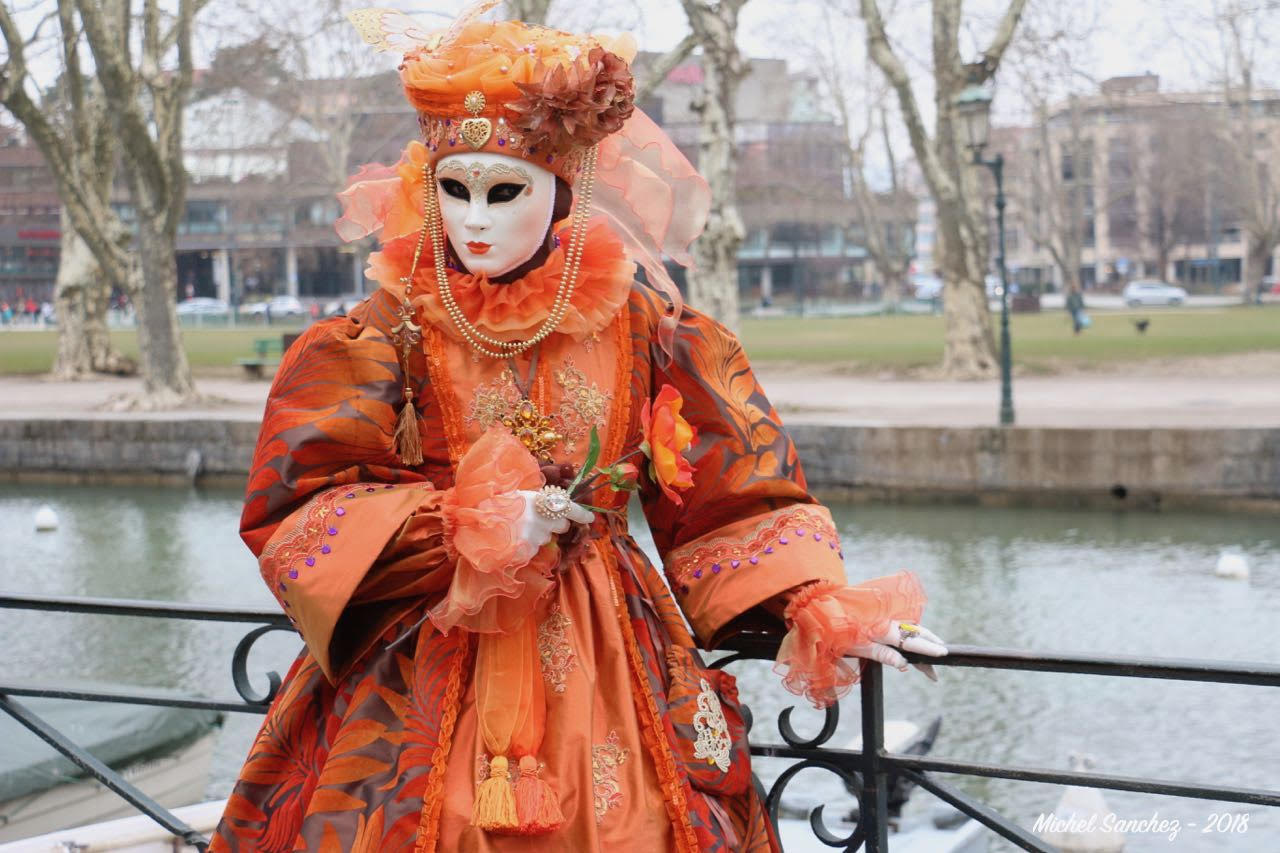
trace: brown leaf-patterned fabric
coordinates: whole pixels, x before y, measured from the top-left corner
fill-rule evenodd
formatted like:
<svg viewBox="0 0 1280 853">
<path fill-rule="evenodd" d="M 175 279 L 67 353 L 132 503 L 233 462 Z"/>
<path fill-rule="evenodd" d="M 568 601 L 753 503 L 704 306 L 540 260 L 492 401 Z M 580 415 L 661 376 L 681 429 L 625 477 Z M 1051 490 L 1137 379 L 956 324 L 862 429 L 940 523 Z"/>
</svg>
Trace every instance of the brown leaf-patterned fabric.
<svg viewBox="0 0 1280 853">
<path fill-rule="evenodd" d="M 461 422 L 453 388 L 433 388 L 429 377 L 447 361 L 457 372 L 470 370 L 469 353 L 451 351 L 428 367 L 425 351 L 412 353 L 407 381 L 414 394 L 426 461 L 409 469 L 394 454 L 393 436 L 405 381 L 389 338 L 395 298 L 382 290 L 349 316 L 314 325 L 286 354 L 271 390 L 246 495 L 241 535 L 262 561 L 265 578 L 312 645 L 331 635 L 322 649 L 303 649 L 267 715 L 211 844 L 214 851 L 456 850 L 457 811 L 440 816 L 443 783 L 474 779 L 475 751 L 455 744 L 451 712 L 465 718 L 470 670 L 466 632 L 447 635 L 414 624 L 447 588 L 453 567 L 442 538 L 439 495 L 454 482 L 447 422 Z M 603 518 L 594 528 L 596 558 L 562 567 L 560 603 L 573 629 L 616 638 L 592 654 L 596 674 L 586 664 L 588 635 L 578 634 L 580 663 L 567 673 L 570 696 L 592 696 L 602 733 L 616 731 L 628 750 L 622 804 L 597 822 L 590 786 L 569 785 L 562 796 L 589 798 L 564 812 L 585 817 L 584 836 L 601 849 L 629 827 L 610 824 L 627 808 L 630 821 L 663 822 L 676 850 L 761 853 L 781 849 L 754 787 L 732 796 L 698 789 L 676 757 L 686 732 L 670 721 L 668 650 L 693 645 L 686 619 L 704 641 L 722 634 L 725 623 L 777 590 L 830 575 L 839 564 L 828 528 L 820 545 L 810 531 L 801 551 L 779 546 L 769 558 L 707 573 L 694 584 L 684 556 L 690 549 L 755 547 L 801 523 L 818 530 L 822 511 L 808 494 L 796 453 L 732 335 L 704 315 L 685 309 L 670 358 L 656 344 L 656 328 L 667 307 L 654 291 L 637 284 L 617 321 L 618 336 L 555 343 L 547 350 L 557 358 L 615 366 L 620 384 L 601 372 L 590 378 L 616 400 L 601 435 L 616 435 L 624 454 L 640 445 L 639 410 L 666 383 L 678 388 L 700 437 L 689 453 L 698 470 L 680 508 L 645 480 L 640 494 L 672 588 L 633 542 L 622 516 Z M 557 836 L 480 839 L 464 828 L 467 843 L 485 851 L 564 850 Z M 580 708 L 548 707 L 549 733 L 570 744 Z M 605 696 L 580 679 L 606 676 L 631 688 Z M 360 507 L 392 507 L 393 518 L 360 523 Z M 352 544 L 363 532 L 376 543 Z"/>
</svg>

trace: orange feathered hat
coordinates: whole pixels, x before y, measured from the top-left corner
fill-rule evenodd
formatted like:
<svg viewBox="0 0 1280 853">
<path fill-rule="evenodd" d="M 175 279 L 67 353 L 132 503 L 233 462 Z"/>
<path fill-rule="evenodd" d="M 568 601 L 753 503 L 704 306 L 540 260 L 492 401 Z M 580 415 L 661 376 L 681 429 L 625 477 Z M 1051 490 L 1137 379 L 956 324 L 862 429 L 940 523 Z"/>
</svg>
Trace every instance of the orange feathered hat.
<svg viewBox="0 0 1280 853">
<path fill-rule="evenodd" d="M 649 282 L 669 297 L 671 307 L 658 332 L 663 352 L 672 353 L 674 327 L 684 301 L 665 266 L 664 257 L 688 268 L 693 262 L 689 247 L 705 225 L 711 202 L 710 188 L 666 134 L 634 104 L 634 83 L 629 64 L 636 54 L 633 39 L 574 34 L 517 21 L 484 22 L 480 17 L 498 5 L 498 0 L 480 0 L 464 10 L 447 30 L 431 32 L 403 12 L 381 8 L 363 9 L 348 15 L 366 42 L 381 50 L 401 53 L 399 69 L 406 96 L 418 112 L 430 165 L 449 154 L 483 151 L 513 156 L 547 169 L 573 185 L 588 151 L 597 149 L 590 215 L 601 215 L 624 244 L 629 257 L 643 267 Z M 385 201 L 402 182 L 382 175 L 383 167 L 358 175 L 343 196 L 348 205 L 338 231 L 349 241 L 384 227 Z"/>
<path fill-rule="evenodd" d="M 483 2 L 467 10 L 447 32 L 415 35 L 400 27 L 417 44 L 397 45 L 394 39 L 399 13 L 381 9 L 363 10 L 352 17 L 366 39 L 384 49 L 407 47 L 399 69 L 406 97 L 416 110 L 432 163 L 449 154 L 485 151 L 518 157 L 555 173 L 572 185 L 586 151 L 623 127 L 634 111 L 634 81 L 629 64 L 636 51 L 630 37 L 614 39 L 574 34 L 517 21 L 485 22 L 478 17 L 497 3 Z"/>
</svg>

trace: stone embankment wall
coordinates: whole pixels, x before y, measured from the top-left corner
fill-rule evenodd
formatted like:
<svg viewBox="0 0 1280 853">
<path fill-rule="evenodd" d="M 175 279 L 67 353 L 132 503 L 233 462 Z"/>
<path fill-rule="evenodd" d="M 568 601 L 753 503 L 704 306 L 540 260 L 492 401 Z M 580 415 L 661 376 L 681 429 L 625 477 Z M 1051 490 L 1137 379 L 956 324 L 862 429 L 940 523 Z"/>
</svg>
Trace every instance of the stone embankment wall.
<svg viewBox="0 0 1280 853">
<path fill-rule="evenodd" d="M 1195 505 L 1273 509 L 1280 507 L 1280 429 L 1173 429 L 965 428 L 838 426 L 792 423 L 789 428 L 796 441 L 811 486 L 821 494 L 857 499 L 896 500 L 946 500 L 1057 505 L 1096 505 L 1155 509 L 1162 506 Z M 135 418 L 0 420 L 0 478 L 154 482 L 201 480 L 244 482 L 259 426 L 252 420 Z"/>
</svg>

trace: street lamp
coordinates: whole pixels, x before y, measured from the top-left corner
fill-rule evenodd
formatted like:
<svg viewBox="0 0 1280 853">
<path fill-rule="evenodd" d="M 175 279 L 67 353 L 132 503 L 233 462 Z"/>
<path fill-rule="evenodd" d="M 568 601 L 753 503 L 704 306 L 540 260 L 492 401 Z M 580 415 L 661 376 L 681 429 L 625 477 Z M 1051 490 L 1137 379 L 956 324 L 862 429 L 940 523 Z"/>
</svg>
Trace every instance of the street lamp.
<svg viewBox="0 0 1280 853">
<path fill-rule="evenodd" d="M 1009 325 L 1008 279 L 1006 261 L 1004 210 L 1007 204 L 1003 188 L 1003 156 L 998 153 L 989 161 L 982 156 L 989 137 L 992 94 L 988 88 L 975 83 L 968 86 L 955 98 L 954 104 L 966 145 L 971 151 L 973 164 L 985 166 L 991 170 L 995 181 L 998 236 L 998 261 L 1001 286 L 1001 400 L 999 416 L 1001 425 L 1011 425 L 1015 422 L 1012 398 L 1011 357 Z"/>
</svg>

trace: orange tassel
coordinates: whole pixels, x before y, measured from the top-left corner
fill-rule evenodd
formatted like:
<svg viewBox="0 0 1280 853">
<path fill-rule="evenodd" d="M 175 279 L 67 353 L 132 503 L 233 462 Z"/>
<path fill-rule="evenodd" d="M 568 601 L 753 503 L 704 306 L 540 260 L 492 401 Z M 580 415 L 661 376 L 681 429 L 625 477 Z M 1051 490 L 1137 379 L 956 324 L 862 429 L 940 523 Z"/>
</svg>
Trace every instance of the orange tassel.
<svg viewBox="0 0 1280 853">
<path fill-rule="evenodd" d="M 406 465 L 415 466 L 421 465 L 423 461 L 422 446 L 418 424 L 416 407 L 413 402 L 413 394 L 407 387 L 404 392 L 405 404 L 400 413 L 394 436 L 397 452 L 401 459 Z"/>
<path fill-rule="evenodd" d="M 514 791 L 509 776 L 509 764 L 506 757 L 500 755 L 492 757 L 489 777 L 480 784 L 475 795 L 472 824 L 486 831 L 505 832 L 516 832 L 519 828 Z"/>
<path fill-rule="evenodd" d="M 515 785 L 515 796 L 520 834 L 529 835 L 545 834 L 559 829 L 566 821 L 558 803 L 558 799 L 548 783 L 537 776 L 538 766 L 537 760 L 531 754 L 520 757 L 520 775 Z"/>
</svg>

